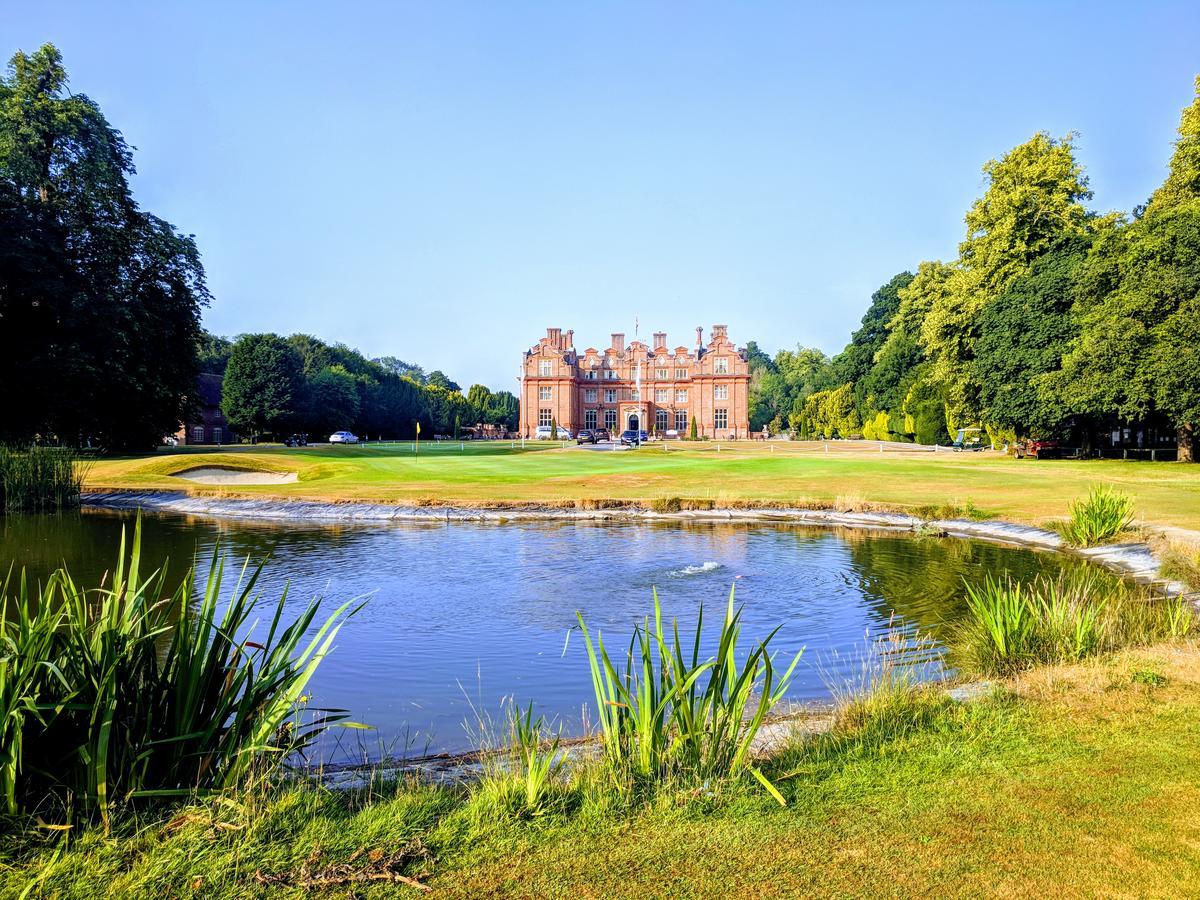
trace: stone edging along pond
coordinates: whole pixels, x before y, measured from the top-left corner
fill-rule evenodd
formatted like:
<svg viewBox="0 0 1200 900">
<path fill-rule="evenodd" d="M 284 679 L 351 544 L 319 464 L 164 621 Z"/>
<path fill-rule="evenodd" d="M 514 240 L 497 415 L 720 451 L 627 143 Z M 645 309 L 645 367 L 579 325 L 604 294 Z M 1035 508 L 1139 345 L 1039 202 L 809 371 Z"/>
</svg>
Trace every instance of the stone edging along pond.
<svg viewBox="0 0 1200 900">
<path fill-rule="evenodd" d="M 82 494 L 82 505 L 96 508 L 169 512 L 218 518 L 311 522 L 315 524 L 408 522 L 439 523 L 464 522 L 497 524 L 534 521 L 617 521 L 798 524 L 903 531 L 977 539 L 1073 554 L 1142 583 L 1152 584 L 1166 595 L 1184 595 L 1188 590 L 1182 583 L 1165 580 L 1159 576 L 1160 561 L 1145 543 L 1125 543 L 1082 549 L 1067 547 L 1054 531 L 996 520 L 980 521 L 961 519 L 926 520 L 905 513 L 776 507 L 676 509 L 660 511 L 631 503 L 607 504 L 602 508 L 581 508 L 571 505 L 500 505 L 491 507 L 404 505 L 358 502 L 328 502 L 195 494 L 182 492 L 117 490 Z"/>
</svg>

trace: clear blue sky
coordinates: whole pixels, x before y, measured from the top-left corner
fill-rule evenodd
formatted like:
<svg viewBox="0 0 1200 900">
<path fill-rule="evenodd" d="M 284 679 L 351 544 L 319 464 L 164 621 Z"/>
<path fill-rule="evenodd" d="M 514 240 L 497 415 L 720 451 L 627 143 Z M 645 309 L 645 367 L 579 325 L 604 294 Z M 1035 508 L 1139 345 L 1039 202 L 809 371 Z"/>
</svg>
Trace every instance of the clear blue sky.
<svg viewBox="0 0 1200 900">
<path fill-rule="evenodd" d="M 799 343 L 840 350 L 877 286 L 922 259 L 953 257 L 966 208 L 982 189 L 981 164 L 1043 128 L 1058 136 L 1075 129 L 1099 209 L 1131 209 L 1162 180 L 1177 120 L 1200 66 L 1200 4 L 1196 3 L 563 3 L 206 3 L 8 3 L 0 21 L 3 54 L 53 41 L 64 53 L 74 89 L 91 95 L 137 149 L 139 202 L 198 238 L 215 299 L 204 320 L 214 332 L 300 331 L 444 370 L 459 382 L 513 388 L 519 352 L 552 325 L 576 330 L 577 346 L 605 345 L 612 330 L 668 330 L 672 342 L 690 342 L 694 326 L 726 322 L 735 341 L 757 340 L 770 351 Z"/>
</svg>

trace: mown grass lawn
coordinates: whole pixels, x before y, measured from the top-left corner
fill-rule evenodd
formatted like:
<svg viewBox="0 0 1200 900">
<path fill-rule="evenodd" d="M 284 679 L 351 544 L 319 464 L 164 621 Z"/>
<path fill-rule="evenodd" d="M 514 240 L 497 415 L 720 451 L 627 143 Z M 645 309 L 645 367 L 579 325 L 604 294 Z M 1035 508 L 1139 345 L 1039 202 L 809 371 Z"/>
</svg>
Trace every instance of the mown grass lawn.
<svg viewBox="0 0 1200 900">
<path fill-rule="evenodd" d="M 729 503 L 836 504 L 851 508 L 872 504 L 898 509 L 974 504 L 983 514 L 1035 523 L 1066 514 L 1071 501 L 1086 494 L 1091 485 L 1107 482 L 1135 498 L 1139 520 L 1154 524 L 1200 529 L 1200 466 L 1172 463 L 1106 461 L 1021 461 L 991 453 L 977 454 L 885 452 L 850 445 L 781 443 L 773 447 L 755 443 L 653 445 L 631 452 L 602 452 L 529 443 L 526 448 L 499 443 L 423 445 L 416 455 L 409 444 L 380 447 L 305 448 L 234 448 L 217 452 L 173 452 L 141 457 L 97 460 L 87 476 L 88 488 L 168 489 L 329 500 L 479 504 L 604 500 L 646 501 L 673 497 Z M 231 489 L 194 485 L 171 474 L 201 465 L 221 465 L 299 473 L 293 484 Z"/>
<path fill-rule="evenodd" d="M 964 706 L 941 700 L 916 716 L 799 745 L 773 761 L 767 769 L 790 803 L 781 809 L 751 781 L 705 793 L 669 793 L 647 804 L 620 809 L 606 807 L 600 791 L 529 820 L 514 819 L 462 791 L 403 786 L 371 799 L 304 788 L 277 795 L 176 810 L 120 827 L 111 837 L 94 830 L 70 844 L 28 832 L 0 840 L 0 896 L 17 897 L 33 883 L 29 896 L 82 897 L 416 896 L 416 889 L 364 877 L 388 864 L 434 888 L 434 896 L 638 897 L 819 896 L 1188 896 L 1200 888 L 1200 825 L 1194 813 L 1200 800 L 1200 651 L 1192 644 L 1131 651 L 1078 666 L 1031 671 L 986 700 Z"/>
</svg>

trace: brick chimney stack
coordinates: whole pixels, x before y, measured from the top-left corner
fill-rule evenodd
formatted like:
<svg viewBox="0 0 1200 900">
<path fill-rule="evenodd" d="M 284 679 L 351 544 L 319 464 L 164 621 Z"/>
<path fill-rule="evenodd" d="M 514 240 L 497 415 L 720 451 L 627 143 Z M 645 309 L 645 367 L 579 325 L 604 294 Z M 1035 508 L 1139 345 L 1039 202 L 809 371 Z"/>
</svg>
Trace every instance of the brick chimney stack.
<svg viewBox="0 0 1200 900">
<path fill-rule="evenodd" d="M 574 347 L 573 336 L 573 329 L 566 331 L 566 334 L 564 344 L 564 349 L 570 350 Z"/>
<path fill-rule="evenodd" d="M 667 334 L 664 332 L 656 332 L 653 336 L 655 350 L 665 350 L 667 347 Z"/>
<path fill-rule="evenodd" d="M 696 346 L 699 351 L 703 346 L 702 331 L 702 327 L 698 326 L 696 329 Z"/>
<path fill-rule="evenodd" d="M 727 340 L 727 325 L 713 325 L 712 330 L 713 340 Z"/>
<path fill-rule="evenodd" d="M 611 338 L 611 348 L 614 350 L 619 352 L 624 350 L 625 343 L 624 338 L 625 337 L 623 333 L 612 333 Z"/>
</svg>

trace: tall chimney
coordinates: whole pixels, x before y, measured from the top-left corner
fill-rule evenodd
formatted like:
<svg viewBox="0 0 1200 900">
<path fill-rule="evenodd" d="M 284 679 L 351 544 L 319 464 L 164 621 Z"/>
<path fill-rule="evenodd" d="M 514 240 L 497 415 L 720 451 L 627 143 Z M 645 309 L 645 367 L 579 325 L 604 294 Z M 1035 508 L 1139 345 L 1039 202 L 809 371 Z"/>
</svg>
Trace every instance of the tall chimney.
<svg viewBox="0 0 1200 900">
<path fill-rule="evenodd" d="M 696 345 L 697 349 L 701 349 L 703 346 L 702 331 L 702 327 L 698 326 L 696 329 Z"/>
<path fill-rule="evenodd" d="M 566 331 L 566 338 L 564 344 L 564 349 L 570 350 L 574 347 L 573 338 L 573 329 Z"/>
<path fill-rule="evenodd" d="M 667 334 L 664 332 L 656 332 L 653 336 L 655 350 L 665 350 L 667 346 Z"/>
<path fill-rule="evenodd" d="M 712 329 L 713 339 L 716 340 L 723 340 L 727 339 L 727 325 L 713 325 Z"/>
<path fill-rule="evenodd" d="M 612 333 L 611 336 L 612 341 L 611 344 L 611 348 L 616 351 L 623 351 L 625 345 L 623 333 Z"/>
</svg>

